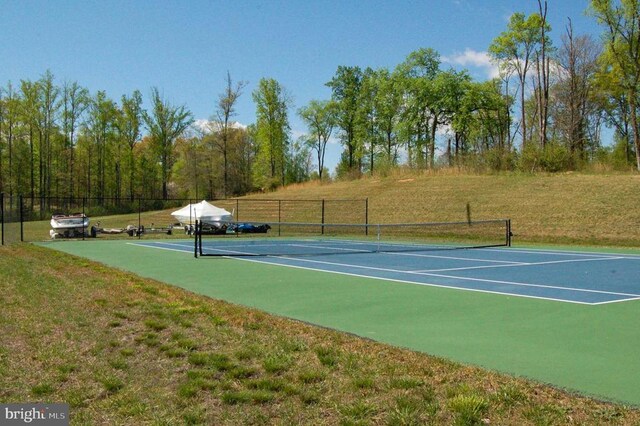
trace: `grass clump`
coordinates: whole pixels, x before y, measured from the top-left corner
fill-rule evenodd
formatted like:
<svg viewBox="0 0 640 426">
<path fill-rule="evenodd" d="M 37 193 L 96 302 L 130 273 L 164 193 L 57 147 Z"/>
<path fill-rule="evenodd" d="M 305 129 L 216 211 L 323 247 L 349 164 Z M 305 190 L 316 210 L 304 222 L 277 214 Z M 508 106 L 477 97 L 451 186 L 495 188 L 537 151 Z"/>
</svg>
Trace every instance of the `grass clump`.
<svg viewBox="0 0 640 426">
<path fill-rule="evenodd" d="M 319 361 L 323 365 L 327 367 L 333 367 L 337 366 L 339 358 L 339 352 L 336 348 L 323 347 L 319 347 L 315 351 Z"/>
<path fill-rule="evenodd" d="M 115 393 L 119 391 L 124 388 L 125 384 L 119 377 L 112 375 L 106 375 L 98 379 L 108 393 Z"/>
<path fill-rule="evenodd" d="M 307 370 L 303 370 L 298 373 L 298 377 L 300 381 L 306 384 L 314 383 L 318 383 L 324 381 L 328 375 L 324 371 L 317 369 L 309 369 Z"/>
<path fill-rule="evenodd" d="M 154 319 L 148 319 L 150 320 L 145 320 L 144 323 L 147 327 L 156 332 L 159 332 L 164 330 L 167 328 L 167 324 L 161 321 Z"/>
<path fill-rule="evenodd" d="M 271 354 L 266 357 L 263 361 L 263 366 L 264 370 L 268 373 L 275 374 L 279 374 L 283 373 L 287 371 L 292 367 L 293 363 L 291 358 L 285 354 L 280 353 L 278 354 Z"/>
<path fill-rule="evenodd" d="M 484 417 L 487 413 L 489 406 L 489 402 L 484 398 L 478 395 L 472 394 L 461 394 L 455 396 L 448 401 L 448 408 L 455 414 L 455 425 L 477 425 L 481 424 Z"/>
<path fill-rule="evenodd" d="M 367 421 L 371 419 L 377 412 L 377 407 L 364 401 L 358 401 L 351 404 L 340 406 L 338 410 L 343 417 L 343 421 L 350 422 L 354 422 Z"/>
<path fill-rule="evenodd" d="M 55 390 L 53 386 L 49 383 L 42 383 L 32 387 L 31 392 L 33 396 L 37 397 L 41 397 L 51 395 Z"/>
</svg>

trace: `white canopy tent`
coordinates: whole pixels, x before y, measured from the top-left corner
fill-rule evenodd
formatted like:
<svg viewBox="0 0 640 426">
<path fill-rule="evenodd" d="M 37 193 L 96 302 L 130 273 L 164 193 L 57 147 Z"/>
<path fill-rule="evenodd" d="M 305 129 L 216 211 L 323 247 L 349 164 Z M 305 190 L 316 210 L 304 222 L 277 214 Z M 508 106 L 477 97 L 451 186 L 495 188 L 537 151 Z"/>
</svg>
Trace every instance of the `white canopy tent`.
<svg viewBox="0 0 640 426">
<path fill-rule="evenodd" d="M 196 220 L 200 221 L 207 224 L 216 224 L 232 222 L 234 219 L 233 214 L 224 209 L 216 207 L 204 200 L 202 202 L 194 204 L 190 204 L 182 208 L 171 213 L 171 215 L 183 225 L 194 225 Z"/>
</svg>

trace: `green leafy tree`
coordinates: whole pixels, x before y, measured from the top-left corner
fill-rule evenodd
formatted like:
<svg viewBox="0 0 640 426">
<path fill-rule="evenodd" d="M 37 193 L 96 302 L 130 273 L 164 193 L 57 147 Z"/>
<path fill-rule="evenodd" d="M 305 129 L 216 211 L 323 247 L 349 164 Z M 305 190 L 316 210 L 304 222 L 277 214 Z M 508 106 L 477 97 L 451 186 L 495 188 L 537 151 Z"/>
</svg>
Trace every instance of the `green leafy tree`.
<svg viewBox="0 0 640 426">
<path fill-rule="evenodd" d="M 362 70 L 358 67 L 353 67 L 339 66 L 333 78 L 326 85 L 332 89 L 332 100 L 337 104 L 337 123 L 342 132 L 341 139 L 347 153 L 346 158 L 349 171 L 360 171 L 361 153 L 362 150 L 361 143 L 357 136 L 358 128 L 358 118 L 360 94 L 362 84 L 363 74 Z"/>
<path fill-rule="evenodd" d="M 376 77 L 376 71 L 368 67 L 363 71 L 362 81 L 359 93 L 357 116 L 357 136 L 361 143 L 362 154 L 369 157 L 369 173 L 373 174 L 374 170 L 375 158 L 380 145 L 381 139 L 377 117 L 376 102 L 376 98 L 378 90 L 378 83 Z"/>
<path fill-rule="evenodd" d="M 637 170 L 640 170 L 640 124 L 638 118 L 638 108 L 640 88 L 640 3 L 636 0 L 592 0 L 590 8 L 592 14 L 605 29 L 604 33 L 606 58 L 610 61 L 611 66 L 619 69 L 617 84 L 625 91 L 629 108 L 631 127 L 636 155 Z"/>
<path fill-rule="evenodd" d="M 286 183 L 301 183 L 309 180 L 311 174 L 312 162 L 312 157 L 310 148 L 303 135 L 297 140 L 290 144 L 287 159 L 288 164 L 286 173 L 287 175 Z"/>
<path fill-rule="evenodd" d="M 2 188 L 8 190 L 8 196 L 13 197 L 16 186 L 16 177 L 14 173 L 15 169 L 14 158 L 14 149 L 16 137 L 19 136 L 20 120 L 20 101 L 19 94 L 16 92 L 11 83 L 8 83 L 7 87 L 4 91 L 4 96 L 1 102 L 0 108 L 2 109 L 2 127 L 0 131 L 0 138 L 4 139 L 6 143 L 8 162 L 6 176 L 6 187 Z"/>
<path fill-rule="evenodd" d="M 151 112 L 143 111 L 143 117 L 145 122 L 150 133 L 153 149 L 161 166 L 162 188 L 162 195 L 163 199 L 168 199 L 168 184 L 174 159 L 173 150 L 174 144 L 176 140 L 193 122 L 192 116 L 185 106 L 174 106 L 162 98 L 158 89 L 154 87 L 151 94 Z"/>
<path fill-rule="evenodd" d="M 39 81 L 39 101 L 38 105 L 40 110 L 38 127 L 39 133 L 39 148 L 40 153 L 39 158 L 39 173 L 40 197 L 47 197 L 51 195 L 54 172 L 54 158 L 59 158 L 54 153 L 54 148 L 53 144 L 56 127 L 56 118 L 59 105 L 57 100 L 60 92 L 59 88 L 54 84 L 54 76 L 50 71 L 46 71 Z"/>
<path fill-rule="evenodd" d="M 375 81 L 378 88 L 374 100 L 375 104 L 376 118 L 379 130 L 384 141 L 384 149 L 388 162 L 395 165 L 397 161 L 397 149 L 399 142 L 397 135 L 397 127 L 399 119 L 400 109 L 403 100 L 398 76 L 385 69 L 379 69 L 375 75 Z"/>
<path fill-rule="evenodd" d="M 434 96 L 434 90 L 433 81 L 440 72 L 440 54 L 431 48 L 423 48 L 409 54 L 405 60 L 396 67 L 395 73 L 402 94 L 404 106 L 401 112 L 401 119 L 400 130 L 403 134 L 406 141 L 410 162 L 425 167 L 433 165 L 435 142 L 431 137 L 433 128 L 432 115 Z"/>
<path fill-rule="evenodd" d="M 108 148 L 115 136 L 116 123 L 118 111 L 116 104 L 107 95 L 105 91 L 98 91 L 91 101 L 88 111 L 88 116 L 84 126 L 84 130 L 89 140 L 87 148 L 86 167 L 86 193 L 88 197 L 94 196 L 101 200 L 107 196 L 107 166 L 110 161 L 108 157 Z"/>
<path fill-rule="evenodd" d="M 128 149 L 129 185 L 129 197 L 132 202 L 134 198 L 135 166 L 134 152 L 135 144 L 140 140 L 142 127 L 144 117 L 144 111 L 142 107 L 142 95 L 139 90 L 135 90 L 130 97 L 123 95 L 121 99 L 121 113 L 116 124 L 120 137 Z"/>
<path fill-rule="evenodd" d="M 256 140 L 259 150 L 255 172 L 256 182 L 263 187 L 270 187 L 279 184 L 284 185 L 286 181 L 286 169 L 290 127 L 288 117 L 288 108 L 291 103 L 291 99 L 282 85 L 274 79 L 262 78 L 259 83 L 258 87 L 253 93 L 253 99 L 256 106 L 257 121 L 256 126 Z"/>
<path fill-rule="evenodd" d="M 525 89 L 527 79 L 527 75 L 531 66 L 531 60 L 536 48 L 540 42 L 540 31 L 542 19 L 539 14 L 533 14 L 527 17 L 522 13 L 514 13 L 510 18 L 507 29 L 494 39 L 489 48 L 489 52 L 494 59 L 499 62 L 500 66 L 509 71 L 506 72 L 515 71 L 520 85 L 519 93 L 520 97 L 521 118 L 520 123 L 523 140 L 523 149 L 527 139 L 527 125 L 525 105 L 526 96 Z"/>
<path fill-rule="evenodd" d="M 334 128 L 336 124 L 336 106 L 334 102 L 330 101 L 321 101 L 313 100 L 305 107 L 299 109 L 298 113 L 308 128 L 310 133 L 307 143 L 309 147 L 316 152 L 318 171 L 318 178 L 322 180 L 324 170 L 326 147 L 331 137 Z"/>
<path fill-rule="evenodd" d="M 21 104 L 21 120 L 25 125 L 29 143 L 29 193 L 32 200 L 34 199 L 36 187 L 35 175 L 36 153 L 36 144 L 35 139 L 38 134 L 38 123 L 40 122 L 39 95 L 39 83 L 27 80 L 21 80 L 20 88 L 22 101 Z M 33 206 L 33 202 L 29 205 Z"/>
<path fill-rule="evenodd" d="M 620 147 L 624 147 L 626 162 L 635 165 L 633 133 L 630 118 L 629 103 L 627 99 L 628 91 L 619 85 L 621 71 L 608 57 L 608 52 L 604 51 L 598 59 L 599 67 L 593 80 L 594 90 L 591 97 L 596 104 L 597 102 L 598 109 L 604 116 L 605 122 L 611 127 L 615 129 L 616 142 Z"/>
</svg>

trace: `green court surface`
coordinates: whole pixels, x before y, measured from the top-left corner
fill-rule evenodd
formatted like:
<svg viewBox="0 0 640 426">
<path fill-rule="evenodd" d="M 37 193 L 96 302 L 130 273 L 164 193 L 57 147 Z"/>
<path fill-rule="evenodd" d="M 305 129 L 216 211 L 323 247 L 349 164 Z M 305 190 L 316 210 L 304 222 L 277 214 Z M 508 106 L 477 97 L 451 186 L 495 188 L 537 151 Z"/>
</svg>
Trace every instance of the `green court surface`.
<svg viewBox="0 0 640 426">
<path fill-rule="evenodd" d="M 360 336 L 465 363 L 528 378 L 599 398 L 640 406 L 640 299 L 599 305 L 580 304 L 423 285 L 412 285 L 405 282 L 370 278 L 226 258 L 194 259 L 193 253 L 154 249 L 121 241 L 57 241 L 43 244 L 47 247 L 87 258 L 210 297 L 260 309 L 270 313 L 356 334 Z"/>
</svg>

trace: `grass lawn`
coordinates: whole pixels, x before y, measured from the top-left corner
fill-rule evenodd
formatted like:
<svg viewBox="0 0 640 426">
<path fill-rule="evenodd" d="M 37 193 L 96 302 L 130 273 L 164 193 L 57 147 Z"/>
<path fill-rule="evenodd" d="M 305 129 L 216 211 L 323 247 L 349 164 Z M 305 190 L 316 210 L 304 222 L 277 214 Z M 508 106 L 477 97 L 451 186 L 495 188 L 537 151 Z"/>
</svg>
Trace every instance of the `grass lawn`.
<svg viewBox="0 0 640 426">
<path fill-rule="evenodd" d="M 640 411 L 567 393 L 554 388 L 416 353 L 200 296 L 80 258 L 34 246 L 20 245 L 0 248 L 0 332 L 0 402 L 43 401 L 62 401 L 70 403 L 72 424 L 405 424 L 638 424 Z"/>
</svg>

